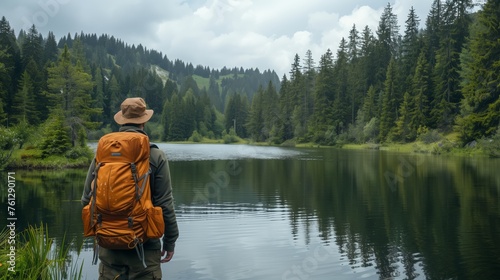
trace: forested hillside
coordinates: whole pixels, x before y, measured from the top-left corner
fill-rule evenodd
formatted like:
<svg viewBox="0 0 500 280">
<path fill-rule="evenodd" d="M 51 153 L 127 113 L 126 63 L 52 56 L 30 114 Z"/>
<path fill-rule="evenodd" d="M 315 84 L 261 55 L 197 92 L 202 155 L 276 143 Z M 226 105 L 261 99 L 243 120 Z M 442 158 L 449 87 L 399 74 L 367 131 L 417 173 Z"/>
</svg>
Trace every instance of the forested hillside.
<svg viewBox="0 0 500 280">
<path fill-rule="evenodd" d="M 220 137 L 225 128 L 222 115 L 229 100 L 233 95 L 243 96 L 249 102 L 260 86 L 266 86 L 271 82 L 278 91 L 280 84 L 279 76 L 272 70 L 233 68 L 211 69 L 207 66 L 195 66 L 177 59 L 172 61 L 164 54 L 155 50 L 149 50 L 141 45 L 129 45 L 109 35 L 83 34 L 70 34 L 58 39 L 50 32 L 45 38 L 34 25 L 28 31 L 22 30 L 16 35 L 10 27 L 7 17 L 2 17 L 0 24 L 0 58 L 2 74 L 0 80 L 0 124 L 6 127 L 12 127 L 17 125 L 36 126 L 50 122 L 52 117 L 61 116 L 65 127 L 69 132 L 72 147 L 89 136 L 94 138 L 114 127 L 113 116 L 126 96 L 142 96 L 156 113 L 150 131 L 156 140 L 187 140 L 196 129 L 205 136 Z M 215 122 L 217 115 L 221 116 L 219 122 Z"/>
<path fill-rule="evenodd" d="M 276 110 L 275 117 L 263 122 L 258 121 L 260 111 L 256 109 L 250 112 L 251 130 L 255 138 L 266 139 L 270 131 L 278 140 L 297 139 L 326 144 L 376 142 L 408 142 L 423 138 L 427 141 L 439 140 L 439 135 L 453 133 L 459 136 L 459 146 L 482 138 L 492 137 L 498 129 L 500 112 L 499 88 L 500 82 L 500 1 L 488 1 L 478 13 L 471 14 L 473 0 L 455 0 L 441 1 L 435 0 L 423 25 L 412 8 L 404 22 L 404 34 L 399 34 L 400 26 L 390 4 L 386 6 L 375 31 L 353 25 L 352 29 L 340 43 L 335 54 L 327 49 L 316 66 L 309 52 L 302 61 L 297 54 L 288 79 L 283 76 L 278 102 L 264 104 Z M 258 107 L 259 99 L 254 98 L 253 106 Z M 268 101 L 278 99 L 269 94 Z"/>
<path fill-rule="evenodd" d="M 0 22 L 0 118 L 4 151 L 15 142 L 21 146 L 33 135 L 38 135 L 32 145 L 52 154 L 61 154 L 116 128 L 112 117 L 125 97 L 141 95 L 156 113 L 147 129 L 154 140 L 186 140 L 192 136 L 219 139 L 229 133 L 257 141 L 266 141 L 278 144 L 285 142 L 312 142 L 322 144 L 408 142 L 419 140 L 430 142 L 440 140 L 443 134 L 456 133 L 460 141 L 453 145 L 463 145 L 475 140 L 500 138 L 498 131 L 500 116 L 500 1 L 488 0 L 477 13 L 472 13 L 473 0 L 435 0 L 426 19 L 419 19 L 412 8 L 404 22 L 404 33 L 400 34 L 400 24 L 389 3 L 386 7 L 375 30 L 354 25 L 334 52 L 328 48 L 317 63 L 309 50 L 302 59 L 297 53 L 289 74 L 279 78 L 273 70 L 232 68 L 212 69 L 208 66 L 197 66 L 178 60 L 170 60 L 166 54 L 141 46 L 128 45 L 111 35 L 71 34 L 58 39 L 51 33 L 45 37 L 33 27 L 16 35 L 5 16 Z"/>
</svg>

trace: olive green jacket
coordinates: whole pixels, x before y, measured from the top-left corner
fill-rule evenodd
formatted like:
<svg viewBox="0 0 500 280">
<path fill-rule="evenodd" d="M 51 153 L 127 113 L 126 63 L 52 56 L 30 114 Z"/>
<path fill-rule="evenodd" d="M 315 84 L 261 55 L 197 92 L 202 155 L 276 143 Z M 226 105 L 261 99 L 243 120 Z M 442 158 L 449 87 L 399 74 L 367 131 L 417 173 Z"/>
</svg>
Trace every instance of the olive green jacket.
<svg viewBox="0 0 500 280">
<path fill-rule="evenodd" d="M 165 230 L 163 238 L 163 249 L 170 252 L 174 251 L 176 241 L 179 234 L 174 207 L 174 201 L 172 193 L 172 188 L 170 176 L 170 172 L 167 158 L 164 152 L 157 148 L 151 148 L 150 157 L 150 165 L 152 170 L 151 179 L 151 195 L 153 205 L 162 207 L 163 211 L 163 216 L 165 224 Z M 89 203 L 91 194 L 91 184 L 94 177 L 95 161 L 94 159 L 89 168 L 85 182 L 83 194 L 81 200 L 83 207 Z M 144 245 L 144 249 L 160 249 L 160 240 L 158 239 L 148 240 Z M 146 134 L 144 131 L 134 126 L 121 126 L 120 131 L 134 130 L 140 133 Z"/>
</svg>

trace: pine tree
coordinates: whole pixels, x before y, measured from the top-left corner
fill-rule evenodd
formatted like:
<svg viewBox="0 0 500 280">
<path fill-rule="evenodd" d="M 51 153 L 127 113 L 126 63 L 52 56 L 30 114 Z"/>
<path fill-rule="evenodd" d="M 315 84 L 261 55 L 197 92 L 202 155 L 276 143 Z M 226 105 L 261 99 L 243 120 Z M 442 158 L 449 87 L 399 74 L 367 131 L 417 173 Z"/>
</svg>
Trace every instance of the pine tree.
<svg viewBox="0 0 500 280">
<path fill-rule="evenodd" d="M 333 112 L 332 111 L 332 106 L 336 91 L 334 81 L 335 78 L 334 73 L 333 53 L 328 49 L 326 53 L 321 56 L 319 70 L 315 85 L 314 100 L 314 110 L 310 132 L 314 135 L 314 141 L 324 141 L 324 133 L 328 127 L 332 125 Z"/>
<path fill-rule="evenodd" d="M 440 32 L 441 36 L 439 49 L 436 52 L 436 63 L 434 69 L 434 82 L 435 86 L 434 90 L 435 94 L 431 114 L 434 122 L 438 128 L 445 130 L 450 129 L 458 109 L 458 104 L 461 98 L 461 94 L 459 89 L 460 79 L 459 73 L 460 71 L 460 54 L 468 32 L 470 21 L 468 14 L 468 10 L 472 7 L 472 0 L 451 0 L 446 2 L 443 15 L 444 17 Z"/>
<path fill-rule="evenodd" d="M 389 2 L 381 16 L 378 27 L 377 32 L 377 45 L 376 54 L 377 62 L 375 71 L 376 79 L 376 83 L 382 84 L 386 79 L 387 68 L 392 58 L 396 56 L 398 52 L 399 32 L 398 20 L 396 14 L 393 14 L 392 7 Z"/>
<path fill-rule="evenodd" d="M 391 59 L 387 70 L 386 79 L 384 85 L 384 89 L 382 97 L 382 105 L 380 119 L 380 128 L 379 137 L 381 142 L 385 141 L 398 116 L 397 111 L 398 110 L 397 105 L 395 88 L 396 74 L 396 63 L 394 59 Z"/>
<path fill-rule="evenodd" d="M 12 101 L 14 96 L 18 89 L 18 80 L 21 75 L 20 54 L 20 50 L 14 32 L 11 28 L 9 23 L 4 16 L 0 21 L 0 63 L 3 64 L 3 70 L 0 71 L 0 125 L 9 120 L 6 117 L 12 113 Z"/>
<path fill-rule="evenodd" d="M 294 137 L 300 138 L 304 136 L 307 131 L 307 99 L 305 93 L 306 82 L 301 70 L 300 57 L 296 54 L 294 58 L 294 62 L 292 65 L 292 69 L 290 73 L 290 84 L 288 89 L 290 94 L 290 99 L 287 101 L 291 101 L 291 108 L 293 112 L 291 117 L 294 134 Z"/>
<path fill-rule="evenodd" d="M 43 51 L 43 60 L 42 65 L 44 65 L 51 62 L 56 62 L 58 57 L 58 53 L 59 51 L 57 47 L 57 43 L 54 35 L 53 32 L 49 32 L 48 37 L 47 37 Z"/>
<path fill-rule="evenodd" d="M 209 80 L 209 83 L 208 94 L 210 98 L 216 109 L 223 113 L 224 110 L 224 105 L 222 101 L 219 84 L 217 82 L 215 78 L 216 77 L 211 76 Z"/>
<path fill-rule="evenodd" d="M 107 89 L 106 91 L 108 96 L 107 97 L 108 103 L 109 103 L 107 111 L 108 111 L 107 118 L 105 119 L 112 120 L 114 114 L 119 110 L 120 110 L 120 105 L 124 98 L 121 91 L 120 86 L 115 75 L 112 75 L 107 85 Z M 114 120 L 112 123 L 114 124 Z"/>
<path fill-rule="evenodd" d="M 182 131 L 182 139 L 186 140 L 190 137 L 197 126 L 196 121 L 196 98 L 193 92 L 190 88 L 184 95 L 182 99 L 181 114 L 179 120 Z"/>
<path fill-rule="evenodd" d="M 496 1 L 487 1 L 479 15 L 476 24 L 474 24 L 471 30 L 471 36 L 466 46 L 466 50 L 461 54 L 462 67 L 461 76 L 462 80 L 461 89 L 463 94 L 463 98 L 461 102 L 461 114 L 457 121 L 457 129 L 461 136 L 462 141 L 466 143 L 473 140 L 479 139 L 484 136 L 491 136 L 496 132 L 500 122 L 500 76 L 497 74 L 500 73 L 500 46 L 499 42 L 500 34 L 500 2 Z"/>
<path fill-rule="evenodd" d="M 425 52 L 422 51 L 417 61 L 417 64 L 414 76 L 412 82 L 411 91 L 413 99 L 412 101 L 413 105 L 413 110 L 409 112 L 411 117 L 410 122 L 410 126 L 414 135 L 415 135 L 419 128 L 428 126 L 429 110 L 428 96 L 430 95 L 429 88 L 430 79 L 429 68 L 426 57 Z"/>
<path fill-rule="evenodd" d="M 259 142 L 265 140 L 263 133 L 264 127 L 264 118 L 263 113 L 264 115 L 264 89 L 261 87 L 259 87 L 258 91 L 253 97 L 249 114 L 248 122 L 246 125 L 249 133 L 252 139 Z"/>
<path fill-rule="evenodd" d="M 167 140 L 172 141 L 185 140 L 181 121 L 182 117 L 182 101 L 179 97 L 175 92 L 170 101 L 170 104 L 168 112 L 170 112 L 168 120 L 167 120 L 169 125 L 168 129 Z"/>
<path fill-rule="evenodd" d="M 44 68 L 40 68 L 32 58 L 23 70 L 29 75 L 31 82 L 32 89 L 34 94 L 34 99 L 36 110 L 40 120 L 42 122 L 48 117 L 49 113 L 49 105 L 50 101 L 46 97 L 44 93 L 47 87 L 47 78 L 45 73 Z"/>
<path fill-rule="evenodd" d="M 69 50 L 65 47 L 57 64 L 48 68 L 48 83 L 49 95 L 55 104 L 54 109 L 58 108 L 62 110 L 66 124 L 70 130 L 71 142 L 74 148 L 78 144 L 83 145 L 77 142 L 81 139 L 78 135 L 82 129 L 96 128 L 98 124 L 91 121 L 91 117 L 102 112 L 102 108 L 95 108 L 91 107 L 93 103 L 91 96 L 92 86 L 93 88 L 91 75 L 85 72 L 80 64 L 72 65 Z"/>
<path fill-rule="evenodd" d="M 350 110 L 350 123 L 354 123 L 356 120 L 356 115 L 362 103 L 364 94 L 367 90 L 366 79 L 363 72 L 362 65 L 362 57 L 360 57 L 360 37 L 355 25 L 354 24 L 349 34 L 348 50 L 347 51 L 349 64 L 348 62 L 348 91 Z"/>
<path fill-rule="evenodd" d="M 215 127 L 216 115 L 214 107 L 206 90 L 203 90 L 201 95 L 197 102 L 197 128 L 200 134 L 205 137 L 214 138 L 215 136 L 213 131 Z"/>
<path fill-rule="evenodd" d="M 413 7 L 410 10 L 408 17 L 406 21 L 406 28 L 404 36 L 402 42 L 401 51 L 402 55 L 401 59 L 404 83 L 403 88 L 410 89 L 417 61 L 420 53 L 419 32 L 418 28 L 419 24 L 419 20 Z"/>
<path fill-rule="evenodd" d="M 3 86 L 0 82 L 0 124 L 4 122 L 6 118 L 6 115 L 4 111 L 5 97 L 5 89 L 3 89 Z M 3 60 L 6 56 L 5 51 L 2 49 L 0 49 L 0 76 L 4 76 L 6 72 L 5 65 L 6 64 L 2 63 Z"/>
<path fill-rule="evenodd" d="M 377 95 L 375 88 L 371 85 L 369 89 L 368 89 L 366 97 L 364 99 L 363 105 L 361 111 L 361 115 L 362 115 L 361 119 L 362 123 L 366 124 L 367 123 L 373 118 L 379 117 L 378 116 Z"/>
<path fill-rule="evenodd" d="M 13 102 L 13 109 L 12 120 L 16 123 L 22 123 L 35 124 L 39 123 L 38 115 L 36 109 L 35 105 L 35 101 L 32 83 L 29 74 L 25 71 L 22 76 L 21 81 L 19 85 L 19 90 L 15 96 Z"/>
<path fill-rule="evenodd" d="M 42 65 L 43 51 L 43 41 L 41 36 L 36 29 L 35 25 L 32 25 L 28 32 L 26 37 L 22 45 L 22 60 L 24 68 L 32 59 L 36 64 L 36 66 L 40 69 Z"/>
<path fill-rule="evenodd" d="M 337 135 L 342 133 L 347 127 L 349 123 L 351 110 L 349 110 L 348 93 L 348 79 L 349 75 L 348 70 L 348 64 L 347 43 L 343 37 L 339 44 L 339 48 L 337 54 L 337 59 L 334 64 L 333 74 L 335 78 L 336 92 L 333 102 L 332 107 L 332 114 L 334 129 Z"/>
<path fill-rule="evenodd" d="M 293 138 L 293 127 L 291 119 L 293 110 L 292 98 L 290 88 L 290 83 L 285 74 L 282 79 L 281 84 L 279 96 L 279 112 L 280 110 L 279 116 L 280 116 L 278 125 L 279 127 L 277 135 L 281 141 L 285 141 Z"/>
<path fill-rule="evenodd" d="M 68 127 L 65 123 L 65 119 L 64 114 L 61 109 L 57 108 L 58 109 L 54 109 L 49 117 L 46 121 L 41 141 L 40 149 L 42 150 L 42 157 L 45 158 L 52 155 L 62 155 L 71 148 L 71 140 L 69 136 L 69 132 Z"/>
<path fill-rule="evenodd" d="M 364 84 L 368 87 L 372 85 L 379 87 L 376 84 L 376 71 L 373 70 L 378 67 L 377 63 L 376 42 L 371 30 L 368 26 L 365 26 L 362 35 L 360 54 L 361 54 L 360 61 L 360 67 L 363 72 L 361 78 Z"/>
<path fill-rule="evenodd" d="M 412 103 L 412 99 L 409 93 L 405 91 L 404 97 L 399 109 L 399 116 L 395 124 L 396 124 L 394 135 L 395 140 L 405 141 L 404 142 L 413 140 L 415 137 L 414 130 L 412 130 L 410 122 L 411 117 L 411 113 L 413 105 Z"/>
<path fill-rule="evenodd" d="M 100 108 L 104 111 L 105 106 L 104 93 L 104 78 L 100 67 L 99 66 L 96 70 L 93 78 L 94 88 L 91 95 L 93 102 L 92 107 L 96 108 Z M 104 122 L 104 116 L 102 115 L 97 115 L 99 116 L 94 116 L 93 121 L 102 122 Z"/>
<path fill-rule="evenodd" d="M 303 102 L 304 118 L 307 121 L 312 113 L 313 109 L 313 96 L 312 92 L 314 88 L 314 83 L 316 76 L 316 68 L 314 60 L 312 56 L 312 51 L 308 50 L 305 57 L 303 70 L 304 82 L 304 90 L 303 94 L 304 94 L 302 102 Z"/>
<path fill-rule="evenodd" d="M 269 81 L 265 90 L 264 91 L 264 130 L 266 139 L 272 138 L 276 134 L 278 122 L 279 113 L 278 106 L 278 94 L 275 87 L 271 81 Z"/>
<path fill-rule="evenodd" d="M 237 135 L 243 138 L 247 136 L 246 124 L 248 123 L 248 104 L 245 97 L 240 94 L 232 94 L 229 98 L 229 100 L 225 110 L 225 129 L 227 133 L 232 129 L 234 129 Z"/>
</svg>

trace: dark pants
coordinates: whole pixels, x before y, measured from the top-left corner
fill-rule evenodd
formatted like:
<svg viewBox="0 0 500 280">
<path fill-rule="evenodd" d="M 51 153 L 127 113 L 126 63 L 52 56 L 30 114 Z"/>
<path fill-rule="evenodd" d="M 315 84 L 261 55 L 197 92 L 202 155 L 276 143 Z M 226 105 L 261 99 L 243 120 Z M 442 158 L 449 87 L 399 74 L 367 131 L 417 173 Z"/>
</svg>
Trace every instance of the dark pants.
<svg viewBox="0 0 500 280">
<path fill-rule="evenodd" d="M 161 279 L 162 275 L 160 263 L 160 250 L 144 250 L 144 255 L 147 268 L 144 268 L 142 261 L 139 258 L 136 250 L 110 250 L 101 247 L 99 250 L 99 257 L 100 261 L 99 268 L 99 280 L 119 280 L 146 279 L 150 280 L 155 279 Z"/>
</svg>

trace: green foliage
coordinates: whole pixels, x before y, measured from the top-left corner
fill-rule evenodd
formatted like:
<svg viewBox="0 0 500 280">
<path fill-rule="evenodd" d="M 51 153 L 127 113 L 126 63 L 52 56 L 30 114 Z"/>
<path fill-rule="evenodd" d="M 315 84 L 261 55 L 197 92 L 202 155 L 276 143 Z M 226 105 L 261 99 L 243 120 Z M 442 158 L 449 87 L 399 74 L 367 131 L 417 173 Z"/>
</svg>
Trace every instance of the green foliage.
<svg viewBox="0 0 500 280">
<path fill-rule="evenodd" d="M 458 146 L 457 144 L 447 140 L 443 140 L 433 147 L 432 152 L 434 154 L 445 154 L 449 153 L 453 150 L 457 148 Z"/>
<path fill-rule="evenodd" d="M 442 140 L 443 138 L 439 133 L 437 130 L 433 129 L 434 130 L 429 130 L 425 127 L 421 127 L 420 129 L 419 127 L 419 134 L 418 139 L 424 143 L 427 144 L 434 143 Z"/>
<path fill-rule="evenodd" d="M 11 129 L 3 127 L 0 126 L 0 169 L 3 169 L 8 162 L 11 156 L 15 146 L 16 142 L 16 136 L 15 132 Z"/>
<path fill-rule="evenodd" d="M 87 133 L 87 136 L 89 140 L 97 141 L 98 140 L 103 136 L 106 134 L 111 133 L 113 130 L 109 124 L 104 127 L 103 127 L 98 130 L 92 130 Z"/>
<path fill-rule="evenodd" d="M 52 110 L 60 110 L 64 117 L 64 121 L 68 126 L 70 134 L 71 145 L 76 146 L 77 144 L 84 145 L 86 141 L 78 136 L 83 129 L 96 128 L 99 124 L 91 121 L 93 115 L 102 114 L 102 108 L 97 108 L 91 107 L 94 103 L 89 93 L 93 87 L 91 75 L 85 72 L 80 62 L 75 65 L 71 62 L 71 55 L 66 45 L 57 64 L 47 69 L 48 73 L 47 86 L 49 90 L 48 95 L 54 102 L 55 106 Z"/>
<path fill-rule="evenodd" d="M 224 126 L 226 131 L 233 129 L 237 135 L 243 137 L 247 137 L 247 132 L 246 125 L 248 117 L 249 107 L 247 98 L 239 94 L 232 94 L 229 98 L 225 111 L 225 119 Z"/>
<path fill-rule="evenodd" d="M 160 141 L 163 137 L 163 132 L 164 134 L 163 127 L 159 122 L 148 122 L 145 127 L 145 131 L 148 135 L 151 141 Z"/>
<path fill-rule="evenodd" d="M 40 147 L 42 151 L 42 158 L 45 158 L 51 155 L 64 155 L 71 147 L 71 141 L 69 135 L 69 131 L 68 127 L 64 123 L 64 118 L 60 110 L 56 110 L 49 118 L 44 125 L 44 129 Z"/>
<path fill-rule="evenodd" d="M 400 106 L 399 113 L 399 117 L 396 122 L 396 126 L 394 134 L 394 137 L 398 140 L 406 142 L 413 140 L 416 136 L 416 131 L 413 130 L 410 125 L 410 113 L 412 104 L 411 103 L 411 98 L 408 92 L 405 92 L 403 102 Z"/>
<path fill-rule="evenodd" d="M 492 157 L 499 158 L 500 156 L 500 126 L 499 126 L 495 134 L 490 138 L 482 138 L 480 142 L 481 146 L 490 157 Z"/>
<path fill-rule="evenodd" d="M 226 133 L 224 130 L 222 138 L 225 144 L 229 144 L 239 142 L 241 139 L 236 134 L 235 130 L 232 127 L 229 131 L 229 133 Z"/>
<path fill-rule="evenodd" d="M 78 146 L 77 147 L 73 147 L 64 154 L 65 157 L 69 159 L 74 159 L 85 158 L 91 159 L 94 155 L 93 151 L 87 146 L 82 147 Z"/>
<path fill-rule="evenodd" d="M 194 130 L 191 136 L 190 135 L 189 141 L 196 142 L 201 142 L 203 140 L 203 136 L 198 133 L 199 132 L 195 130 L 195 132 Z"/>
<path fill-rule="evenodd" d="M 14 97 L 13 104 L 13 111 L 12 120 L 16 123 L 20 123 L 22 122 L 27 123 L 34 124 L 38 123 L 38 112 L 36 111 L 35 100 L 35 95 L 33 86 L 31 78 L 27 72 L 25 71 L 22 76 L 20 85 L 19 86 L 19 90 Z"/>
<path fill-rule="evenodd" d="M 295 53 L 288 79 L 285 74 L 280 82 L 275 72 L 240 68 L 213 70 L 177 60 L 173 62 L 158 52 L 140 47 L 130 47 L 111 36 L 80 35 L 60 38 L 59 44 L 63 49 L 58 50 L 55 37 L 51 32 L 45 40 L 34 26 L 17 39 L 6 20 L 0 20 L 0 123 L 38 125 L 46 121 L 50 111 L 59 108 L 62 112 L 62 129 L 51 131 L 64 137 L 51 137 L 46 131 L 40 138 L 45 157 L 53 152 L 63 156 L 68 150 L 67 140 L 72 147 L 85 146 L 86 138 L 97 139 L 105 133 L 118 129 L 112 118 L 118 110 L 123 99 L 128 96 L 142 96 L 156 113 L 146 130 L 154 140 L 187 140 L 196 132 L 202 137 L 231 139 L 231 134 L 222 134 L 232 128 L 239 137 L 275 143 L 312 141 L 324 144 L 335 144 L 341 142 L 360 142 L 412 141 L 426 133 L 418 132 L 420 126 L 439 133 L 449 132 L 454 124 L 464 143 L 493 135 L 500 121 L 499 78 L 498 1 L 488 1 L 475 18 L 469 15 L 472 1 L 468 0 L 434 1 L 423 29 L 414 9 L 409 10 L 403 37 L 399 33 L 400 28 L 390 3 L 384 10 L 375 33 L 367 27 L 360 33 L 354 25 L 348 35 L 348 40 L 342 40 L 335 55 L 328 49 L 316 67 L 311 50 L 307 52 L 304 61 Z M 27 138 L 19 131 L 19 139 Z"/>
<path fill-rule="evenodd" d="M 8 258 L 7 254 L 10 247 L 8 240 L 9 233 L 8 229 L 4 229 L 0 234 L 1 239 L 0 244 L 0 250 L 1 254 L 0 259 L 0 279 L 24 279 L 28 280 L 49 279 L 59 280 L 66 279 L 76 280 L 82 278 L 83 274 L 83 262 L 81 263 L 77 260 L 72 260 L 70 253 L 70 249 L 74 242 L 69 242 L 64 238 L 57 245 L 54 239 L 49 237 L 48 228 L 44 225 L 37 227 L 30 226 L 19 235 L 16 239 L 16 267 L 15 272 L 7 271 L 7 262 Z"/>
<path fill-rule="evenodd" d="M 500 4 L 496 1 L 488 1 L 480 12 L 476 23 L 472 25 L 470 38 L 466 45 L 466 49 L 461 55 L 462 68 L 461 75 L 463 80 L 461 85 L 462 89 L 463 97 L 461 101 L 461 113 L 457 121 L 456 131 L 460 132 L 463 143 L 467 143 L 473 140 L 477 140 L 485 136 L 491 136 L 496 130 L 500 122 L 500 87 L 498 86 L 500 83 L 500 59 L 498 54 L 500 53 L 500 42 L 498 39 L 500 35 L 500 30 L 497 25 L 500 21 Z"/>
<path fill-rule="evenodd" d="M 386 79 L 384 85 L 384 89 L 382 97 L 382 105 L 380 117 L 380 126 L 379 137 L 381 141 L 385 141 L 388 135 L 396 120 L 397 104 L 397 94 L 395 86 L 396 82 L 396 63 L 394 59 L 392 59 L 389 64 L 386 75 Z"/>
<path fill-rule="evenodd" d="M 347 134 L 347 138 L 349 142 L 358 143 L 362 143 L 366 140 L 365 139 L 363 132 L 364 123 L 363 123 L 358 119 L 354 124 L 350 124 L 348 130 Z"/>
<path fill-rule="evenodd" d="M 364 139 L 367 141 L 374 142 L 378 142 L 378 136 L 380 132 L 379 133 L 380 122 L 378 118 L 374 117 L 364 126 L 363 131 Z"/>
<path fill-rule="evenodd" d="M 20 145 L 19 146 L 20 149 L 23 148 L 24 144 L 26 144 L 32 137 L 35 131 L 35 128 L 31 126 L 26 122 L 23 121 L 13 127 L 13 130 L 15 134 L 15 142 Z"/>
</svg>

